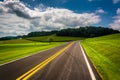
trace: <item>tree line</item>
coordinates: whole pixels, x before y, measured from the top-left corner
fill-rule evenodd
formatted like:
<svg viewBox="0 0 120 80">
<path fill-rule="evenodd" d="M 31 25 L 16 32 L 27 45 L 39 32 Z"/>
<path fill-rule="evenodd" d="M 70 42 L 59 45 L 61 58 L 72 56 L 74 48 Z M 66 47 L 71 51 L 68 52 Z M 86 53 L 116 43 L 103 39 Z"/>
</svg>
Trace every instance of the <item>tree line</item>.
<svg viewBox="0 0 120 80">
<path fill-rule="evenodd" d="M 39 31 L 37 32 L 31 32 L 27 35 L 25 36 L 27 37 L 31 37 L 44 36 L 48 36 L 54 34 L 55 34 L 59 31 Z"/>
<path fill-rule="evenodd" d="M 79 37 L 96 37 L 105 35 L 119 33 L 119 31 L 118 30 L 114 30 L 110 28 L 100 27 L 90 26 L 86 26 L 88 27 L 73 28 L 64 29 L 57 31 L 53 30 L 55 31 L 47 31 L 33 32 L 30 33 L 26 36 L 28 37 L 43 36 L 48 36 L 54 34 L 56 34 L 56 36 L 64 36 Z"/>
<path fill-rule="evenodd" d="M 4 37 L 0 38 L 0 40 L 7 40 L 19 38 L 36 37 L 39 36 L 48 36 L 54 34 L 56 34 L 56 36 L 64 36 L 79 37 L 87 37 L 88 38 L 101 36 L 111 34 L 119 33 L 119 31 L 118 30 L 114 30 L 110 28 L 101 27 L 91 26 L 87 26 L 87 27 L 73 28 L 64 29 L 57 31 L 58 30 L 48 31 L 41 31 L 31 32 L 26 35 L 13 37 Z"/>
<path fill-rule="evenodd" d="M 118 30 L 114 30 L 109 28 L 99 27 L 90 26 L 88 27 L 81 27 L 76 29 L 74 28 L 75 29 L 69 28 L 70 29 L 65 29 L 58 31 L 59 32 L 55 35 L 60 36 L 66 36 L 79 37 L 88 37 L 88 38 L 92 37 L 96 37 L 105 35 L 119 33 L 119 31 Z"/>
</svg>

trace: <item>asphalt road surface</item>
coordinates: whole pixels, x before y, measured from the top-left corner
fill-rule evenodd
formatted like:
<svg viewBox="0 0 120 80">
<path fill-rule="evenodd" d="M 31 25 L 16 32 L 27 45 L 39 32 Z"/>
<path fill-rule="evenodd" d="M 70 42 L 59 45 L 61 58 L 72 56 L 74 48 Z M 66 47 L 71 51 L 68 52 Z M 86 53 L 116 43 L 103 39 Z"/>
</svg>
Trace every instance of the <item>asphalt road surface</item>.
<svg viewBox="0 0 120 80">
<path fill-rule="evenodd" d="M 84 52 L 84 51 L 81 46 L 78 40 L 74 42 L 70 42 L 57 47 L 51 49 L 46 51 L 41 52 L 37 54 L 24 58 L 10 63 L 0 66 L 0 80 L 101 80 L 101 79 L 91 62 Z"/>
</svg>

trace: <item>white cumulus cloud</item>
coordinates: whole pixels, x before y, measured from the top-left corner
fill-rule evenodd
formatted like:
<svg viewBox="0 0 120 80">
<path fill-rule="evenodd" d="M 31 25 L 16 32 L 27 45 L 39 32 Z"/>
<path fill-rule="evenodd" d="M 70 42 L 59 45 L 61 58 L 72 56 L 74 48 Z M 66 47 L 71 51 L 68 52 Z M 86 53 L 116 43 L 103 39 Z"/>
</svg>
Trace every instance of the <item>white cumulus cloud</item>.
<svg viewBox="0 0 120 80">
<path fill-rule="evenodd" d="M 113 0 L 113 3 L 116 4 L 120 2 L 120 0 Z"/>
<path fill-rule="evenodd" d="M 100 20 L 100 16 L 96 15 L 96 13 L 76 13 L 70 10 L 62 8 L 58 8 L 46 7 L 45 6 L 41 4 L 33 9 L 31 9 L 28 7 L 23 3 L 18 0 L 6 0 L 2 2 L 0 2 L 0 37 L 4 36 L 17 35 L 23 35 L 28 33 L 32 31 L 50 30 L 54 30 L 57 29 L 57 30 L 65 28 L 71 28 L 82 27 L 99 23 L 101 19 Z"/>
<path fill-rule="evenodd" d="M 113 23 L 110 24 L 110 28 L 117 30 L 119 30 L 120 32 L 120 8 L 118 8 L 116 12 L 117 14 L 118 15 L 113 17 L 114 19 Z"/>
<path fill-rule="evenodd" d="M 120 8 L 117 9 L 117 14 L 120 15 Z"/>
<path fill-rule="evenodd" d="M 98 9 L 94 12 L 97 13 L 101 14 L 106 13 L 103 9 Z"/>
</svg>

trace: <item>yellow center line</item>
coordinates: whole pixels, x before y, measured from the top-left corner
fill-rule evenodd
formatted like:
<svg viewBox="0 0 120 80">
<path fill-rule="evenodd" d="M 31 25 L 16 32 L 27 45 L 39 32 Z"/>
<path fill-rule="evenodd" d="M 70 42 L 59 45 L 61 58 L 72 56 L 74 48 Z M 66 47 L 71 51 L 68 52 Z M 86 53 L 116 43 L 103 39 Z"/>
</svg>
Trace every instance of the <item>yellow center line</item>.
<svg viewBox="0 0 120 80">
<path fill-rule="evenodd" d="M 33 75 L 37 72 L 39 71 L 37 70 L 39 70 L 49 63 L 51 61 L 56 58 L 56 57 L 62 53 L 72 45 L 74 43 L 72 43 L 68 45 L 67 46 L 60 50 L 50 57 L 42 62 L 36 66 L 32 68 L 32 69 L 25 73 L 21 76 L 16 79 L 17 80 L 27 80 Z"/>
</svg>

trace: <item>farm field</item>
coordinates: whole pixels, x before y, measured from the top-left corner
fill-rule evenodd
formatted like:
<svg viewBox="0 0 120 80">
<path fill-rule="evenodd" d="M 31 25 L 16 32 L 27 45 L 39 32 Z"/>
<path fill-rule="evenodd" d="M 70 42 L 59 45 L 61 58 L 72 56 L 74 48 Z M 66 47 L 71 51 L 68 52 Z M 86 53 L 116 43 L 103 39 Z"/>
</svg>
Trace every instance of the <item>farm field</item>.
<svg viewBox="0 0 120 80">
<path fill-rule="evenodd" d="M 51 42 L 53 43 L 45 42 L 38 42 L 32 41 L 21 39 L 22 40 L 17 39 L 15 40 L 1 41 L 0 42 L 0 64 L 1 64 L 14 60 L 27 56 L 34 54 L 40 51 L 45 50 L 52 48 L 61 44 L 63 44 L 63 42 Z"/>
<path fill-rule="evenodd" d="M 115 34 L 111 35 L 105 36 L 94 38 L 89 38 L 82 41 L 81 42 L 86 52 L 90 58 L 96 68 L 100 74 L 103 80 L 120 80 L 120 75 L 119 77 L 120 73 L 120 34 Z"/>
<path fill-rule="evenodd" d="M 62 42 L 73 41 L 82 39 L 84 38 L 74 37 L 66 37 L 53 35 L 49 35 L 51 36 L 45 36 L 35 37 L 25 38 L 28 40 L 42 42 L 48 42 L 50 38 L 51 40 L 52 38 L 53 42 Z"/>
<path fill-rule="evenodd" d="M 31 55 L 43 50 L 45 50 L 55 47 L 64 43 L 68 41 L 80 40 L 80 38 L 78 37 L 58 37 L 54 35 L 49 35 L 51 36 L 45 36 L 35 37 L 31 37 L 23 39 L 17 39 L 2 41 L 0 41 L 0 53 L 1 51 L 0 56 L 0 64 L 1 64 L 11 61 L 21 58 L 23 58 L 23 57 Z M 50 44 L 49 41 L 50 37 L 52 40 L 52 41 Z"/>
</svg>

